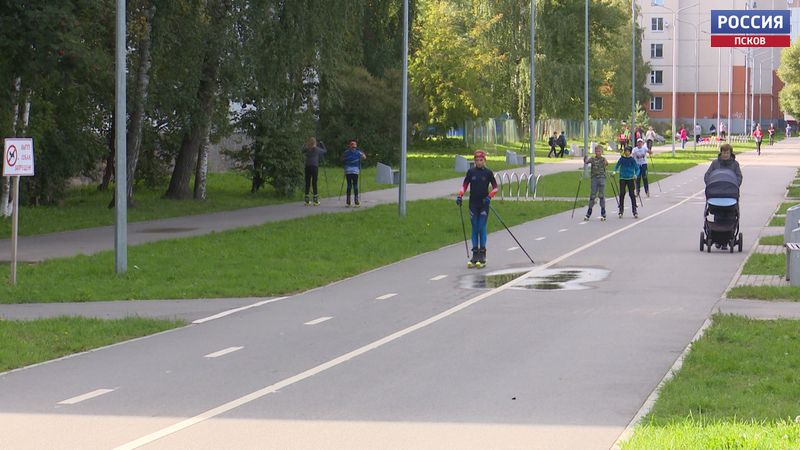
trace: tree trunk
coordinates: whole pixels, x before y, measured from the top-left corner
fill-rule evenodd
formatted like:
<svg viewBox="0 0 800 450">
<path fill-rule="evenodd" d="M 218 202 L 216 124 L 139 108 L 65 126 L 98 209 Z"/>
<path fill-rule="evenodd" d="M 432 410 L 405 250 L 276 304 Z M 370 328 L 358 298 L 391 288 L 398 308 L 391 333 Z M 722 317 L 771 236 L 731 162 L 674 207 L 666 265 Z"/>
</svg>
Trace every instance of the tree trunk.
<svg viewBox="0 0 800 450">
<path fill-rule="evenodd" d="M 202 75 L 198 90 L 197 97 L 200 101 L 201 109 L 192 122 L 190 130 L 185 137 L 178 155 L 165 198 L 176 199 L 190 199 L 189 184 L 193 169 L 197 170 L 196 163 L 210 131 L 211 120 L 216 100 L 218 82 L 221 60 L 221 51 L 213 41 L 206 48 L 202 70 Z M 217 25 L 227 13 L 226 9 L 221 9 L 212 24 L 212 29 Z"/>
<path fill-rule="evenodd" d="M 210 127 L 206 127 L 207 132 L 200 147 L 199 152 L 195 175 L 194 196 L 195 200 L 206 200 L 206 185 L 208 170 L 208 155 L 210 143 Z"/>
<path fill-rule="evenodd" d="M 103 176 L 101 182 L 98 186 L 97 190 L 103 192 L 107 191 L 109 185 L 114 173 L 115 153 L 115 128 L 112 120 L 110 131 L 107 136 L 108 140 L 108 148 L 109 150 L 106 159 L 106 163 Z M 112 204 L 114 203 L 112 198 Z"/>
<path fill-rule="evenodd" d="M 149 83 L 149 73 L 151 66 L 151 41 L 152 21 L 157 7 L 153 4 L 145 11 L 145 27 L 139 43 L 140 53 L 137 74 L 136 94 L 134 98 L 134 106 L 131 117 L 127 138 L 127 202 L 128 206 L 134 207 L 133 196 L 134 179 L 142 142 L 142 133 L 144 121 L 144 111 L 148 95 Z"/>
<path fill-rule="evenodd" d="M 11 216 L 12 212 L 12 207 L 9 200 L 11 187 L 11 177 L 2 177 L 2 183 L 0 183 L 0 216 L 5 217 Z M 12 94 L 12 103 L 13 107 L 12 118 L 12 135 L 16 136 L 16 133 L 19 116 L 19 95 L 21 88 L 21 77 L 16 77 L 14 84 L 14 90 Z"/>
<path fill-rule="evenodd" d="M 189 199 L 191 196 L 189 189 L 189 183 L 198 153 L 199 145 L 203 135 L 199 131 L 199 126 L 193 125 L 182 141 L 167 191 L 164 196 L 165 198 L 179 200 Z"/>
</svg>

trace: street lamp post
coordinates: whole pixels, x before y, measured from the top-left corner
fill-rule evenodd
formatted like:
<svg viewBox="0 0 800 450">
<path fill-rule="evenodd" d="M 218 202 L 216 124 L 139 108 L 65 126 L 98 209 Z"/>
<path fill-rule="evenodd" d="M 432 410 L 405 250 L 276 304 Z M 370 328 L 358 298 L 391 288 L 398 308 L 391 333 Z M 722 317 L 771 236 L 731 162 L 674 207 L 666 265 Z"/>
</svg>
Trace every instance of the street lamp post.
<svg viewBox="0 0 800 450">
<path fill-rule="evenodd" d="M 677 35 L 677 30 L 678 26 L 677 15 L 682 11 L 699 5 L 699 2 L 674 10 L 662 5 L 657 5 L 660 7 L 666 9 L 672 13 L 673 22 L 672 57 L 672 102 L 671 106 L 672 114 L 672 129 L 671 133 L 672 143 L 672 156 L 675 157 L 676 115 L 676 101 L 677 103 L 676 92 L 677 87 L 676 84 L 677 75 L 676 71 L 677 67 L 677 48 L 678 44 Z"/>
</svg>

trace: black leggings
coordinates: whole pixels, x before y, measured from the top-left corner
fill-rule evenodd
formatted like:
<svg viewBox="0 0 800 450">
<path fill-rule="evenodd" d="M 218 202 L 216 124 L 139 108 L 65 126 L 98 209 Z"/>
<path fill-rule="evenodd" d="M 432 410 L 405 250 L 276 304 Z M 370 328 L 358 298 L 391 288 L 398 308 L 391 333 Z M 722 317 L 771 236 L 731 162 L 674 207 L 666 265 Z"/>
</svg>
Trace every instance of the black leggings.
<svg viewBox="0 0 800 450">
<path fill-rule="evenodd" d="M 637 204 L 634 191 L 635 187 L 635 179 L 620 179 L 619 182 L 620 187 L 619 194 L 619 213 L 622 214 L 624 207 L 624 202 L 626 190 L 627 187 L 628 192 L 632 205 L 632 211 L 635 215 L 637 211 Z"/>
<path fill-rule="evenodd" d="M 345 175 L 347 182 L 347 196 L 348 202 L 351 195 L 351 190 L 354 194 L 356 202 L 359 198 L 359 191 L 358 184 L 359 174 L 347 174 Z"/>
<path fill-rule="evenodd" d="M 305 166 L 305 194 L 307 197 L 311 186 L 313 189 L 313 195 L 316 196 L 318 195 L 318 176 L 319 166 Z"/>
</svg>

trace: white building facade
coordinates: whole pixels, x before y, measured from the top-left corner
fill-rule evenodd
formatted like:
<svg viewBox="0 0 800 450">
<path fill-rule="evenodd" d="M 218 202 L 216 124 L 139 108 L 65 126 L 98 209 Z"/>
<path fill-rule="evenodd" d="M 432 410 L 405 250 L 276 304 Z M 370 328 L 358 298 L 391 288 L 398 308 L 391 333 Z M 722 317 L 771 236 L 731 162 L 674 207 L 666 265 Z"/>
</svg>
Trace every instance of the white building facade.
<svg viewBox="0 0 800 450">
<path fill-rule="evenodd" d="M 676 130 L 684 124 L 691 135 L 694 122 L 701 124 L 703 133 L 707 134 L 712 124 L 718 129 L 720 121 L 730 124 L 729 130 L 733 133 L 743 133 L 757 122 L 765 128 L 772 122 L 777 128 L 783 123 L 784 115 L 779 106 L 778 97 L 782 84 L 775 74 L 780 62 L 781 48 L 712 48 L 710 42 L 711 10 L 740 9 L 792 10 L 792 43 L 800 32 L 800 0 L 637 0 L 640 14 L 638 20 L 643 31 L 642 52 L 644 60 L 650 64 L 651 70 L 647 78 L 647 86 L 651 93 L 651 98 L 642 102 L 653 122 L 671 123 L 673 99 L 673 79 L 675 88 Z"/>
</svg>

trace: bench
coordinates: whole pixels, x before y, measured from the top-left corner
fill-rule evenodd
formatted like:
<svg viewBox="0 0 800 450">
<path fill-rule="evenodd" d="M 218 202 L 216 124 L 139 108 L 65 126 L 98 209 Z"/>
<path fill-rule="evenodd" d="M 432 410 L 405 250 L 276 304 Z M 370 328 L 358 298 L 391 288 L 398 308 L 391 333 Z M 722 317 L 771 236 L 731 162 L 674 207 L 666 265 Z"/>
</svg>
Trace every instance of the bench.
<svg viewBox="0 0 800 450">
<path fill-rule="evenodd" d="M 376 183 L 381 184 L 400 184 L 400 175 L 399 170 L 394 170 L 389 166 L 381 163 L 377 163 L 376 172 Z"/>
<path fill-rule="evenodd" d="M 470 168 L 474 167 L 474 161 L 471 161 L 464 157 L 460 155 L 455 155 L 455 171 L 461 173 L 466 173 Z"/>
</svg>

